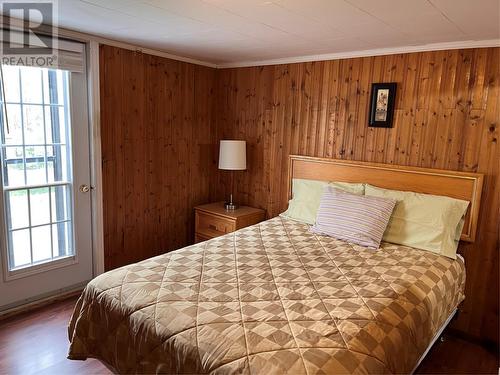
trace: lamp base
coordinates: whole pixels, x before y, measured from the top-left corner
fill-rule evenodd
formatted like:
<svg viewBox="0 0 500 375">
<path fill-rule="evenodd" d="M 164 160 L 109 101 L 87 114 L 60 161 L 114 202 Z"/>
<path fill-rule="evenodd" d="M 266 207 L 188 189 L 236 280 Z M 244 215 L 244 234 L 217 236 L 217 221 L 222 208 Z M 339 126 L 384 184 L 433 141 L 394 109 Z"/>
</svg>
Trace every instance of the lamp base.
<svg viewBox="0 0 500 375">
<path fill-rule="evenodd" d="M 226 211 L 233 211 L 237 209 L 238 207 L 233 201 L 233 196 L 231 192 L 229 202 L 225 202 L 224 205 Z"/>
<path fill-rule="evenodd" d="M 238 208 L 238 204 L 237 206 L 234 202 L 226 202 L 225 201 L 224 206 L 227 211 L 233 211 L 237 209 Z"/>
</svg>

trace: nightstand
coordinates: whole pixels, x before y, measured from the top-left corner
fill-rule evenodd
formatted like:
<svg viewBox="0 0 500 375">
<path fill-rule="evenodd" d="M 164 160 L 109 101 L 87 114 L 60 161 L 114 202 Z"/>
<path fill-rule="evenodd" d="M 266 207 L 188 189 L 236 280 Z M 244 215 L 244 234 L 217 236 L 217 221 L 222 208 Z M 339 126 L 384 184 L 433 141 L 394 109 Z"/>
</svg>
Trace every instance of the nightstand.
<svg viewBox="0 0 500 375">
<path fill-rule="evenodd" d="M 265 211 L 261 209 L 245 206 L 241 206 L 237 209 L 233 211 L 226 211 L 224 207 L 224 202 L 218 202 L 195 207 L 195 241 L 196 243 L 220 236 L 251 225 L 261 222 L 265 217 Z"/>
</svg>

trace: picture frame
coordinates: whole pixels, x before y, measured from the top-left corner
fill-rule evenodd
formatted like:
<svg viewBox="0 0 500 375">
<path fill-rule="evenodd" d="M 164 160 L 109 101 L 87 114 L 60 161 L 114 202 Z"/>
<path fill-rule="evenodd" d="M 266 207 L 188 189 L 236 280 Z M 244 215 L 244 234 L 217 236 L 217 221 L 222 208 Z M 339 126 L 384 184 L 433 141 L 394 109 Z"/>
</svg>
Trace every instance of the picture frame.
<svg viewBox="0 0 500 375">
<path fill-rule="evenodd" d="M 393 124 L 394 107 L 396 94 L 397 84 L 396 82 L 391 82 L 389 83 L 372 83 L 370 104 L 369 121 L 369 127 L 392 128 Z"/>
</svg>

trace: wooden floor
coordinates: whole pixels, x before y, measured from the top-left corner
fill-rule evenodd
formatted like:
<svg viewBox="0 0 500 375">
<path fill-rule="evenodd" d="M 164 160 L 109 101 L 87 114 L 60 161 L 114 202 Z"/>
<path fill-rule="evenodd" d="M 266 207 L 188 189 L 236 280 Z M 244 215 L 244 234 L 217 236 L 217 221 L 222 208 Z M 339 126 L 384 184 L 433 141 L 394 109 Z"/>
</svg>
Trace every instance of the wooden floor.
<svg viewBox="0 0 500 375">
<path fill-rule="evenodd" d="M 0 321 L 0 374 L 48 374 L 52 375 L 67 374 L 110 374 L 112 373 L 97 360 L 90 359 L 85 361 L 71 361 L 66 359 L 68 347 L 68 338 L 67 327 L 76 299 L 71 299 L 50 305 L 34 311 Z"/>
<path fill-rule="evenodd" d="M 19 315 L 0 322 L 0 374 L 31 374 L 31 373 L 56 375 L 61 374 L 112 374 L 109 370 L 98 361 L 91 359 L 84 361 L 71 361 L 66 359 L 68 344 L 67 327 L 76 299 L 69 299 L 40 309 L 35 311 Z M 444 342 L 439 342 L 435 345 L 417 371 L 416 374 L 498 374 L 498 357 L 480 346 L 446 334 Z"/>
</svg>

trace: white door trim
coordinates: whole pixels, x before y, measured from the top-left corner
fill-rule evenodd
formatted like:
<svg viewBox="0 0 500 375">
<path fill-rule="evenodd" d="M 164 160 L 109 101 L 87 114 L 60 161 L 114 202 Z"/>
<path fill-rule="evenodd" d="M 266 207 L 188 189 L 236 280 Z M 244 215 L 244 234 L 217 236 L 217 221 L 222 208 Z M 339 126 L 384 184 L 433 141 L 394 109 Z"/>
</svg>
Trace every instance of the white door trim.
<svg viewBox="0 0 500 375">
<path fill-rule="evenodd" d="M 88 41 L 88 78 L 89 82 L 88 87 L 89 104 L 90 140 L 91 148 L 90 153 L 92 198 L 92 228 L 93 268 L 93 276 L 95 277 L 104 272 L 104 259 L 103 204 L 102 173 L 101 129 L 100 118 L 100 98 L 99 67 L 99 42 L 92 40 Z"/>
</svg>

